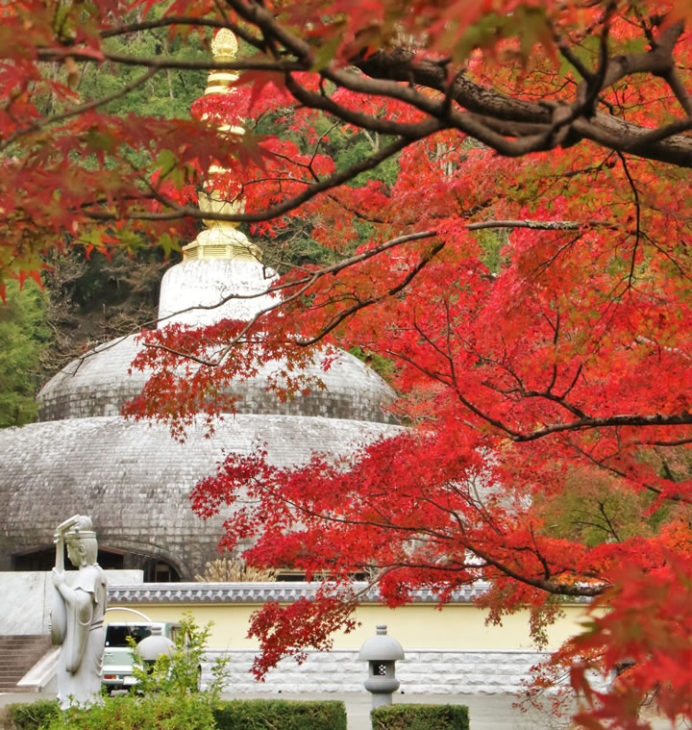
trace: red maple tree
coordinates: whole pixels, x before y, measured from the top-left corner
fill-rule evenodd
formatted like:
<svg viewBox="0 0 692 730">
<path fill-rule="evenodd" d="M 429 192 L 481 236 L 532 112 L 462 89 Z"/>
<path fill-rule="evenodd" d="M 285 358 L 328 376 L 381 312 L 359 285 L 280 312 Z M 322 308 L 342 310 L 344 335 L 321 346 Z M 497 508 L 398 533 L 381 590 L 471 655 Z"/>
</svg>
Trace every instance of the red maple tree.
<svg viewBox="0 0 692 730">
<path fill-rule="evenodd" d="M 211 182 L 215 190 L 245 199 L 245 211 L 215 217 L 247 223 L 281 256 L 282 234 L 300 221 L 333 262 L 292 269 L 272 286 L 282 300 L 251 323 L 225 321 L 195 332 L 177 326 L 157 332 L 137 365 L 157 371 L 131 413 L 167 420 L 178 433 L 195 413 L 223 408 L 223 386 L 267 358 L 281 357 L 298 371 L 319 347 L 355 347 L 387 362 L 397 400 L 392 409 L 407 427 L 397 436 L 365 447 L 345 464 L 317 455 L 299 470 L 274 469 L 260 452 L 248 458 L 233 457 L 194 490 L 193 507 L 205 517 L 249 494 L 228 520 L 225 548 L 252 537 L 247 560 L 266 566 L 290 565 L 332 579 L 313 601 L 263 608 L 252 627 L 264 647 L 255 669 L 261 675 L 284 654 L 327 645 L 334 629 L 349 625 L 358 596 L 347 591 L 351 574 L 368 570 L 388 606 L 403 604 L 415 588 L 430 587 L 445 601 L 456 587 L 484 578 L 491 586 L 484 600 L 494 618 L 528 604 L 537 634 L 564 597 L 592 596 L 594 609 L 587 631 L 563 647 L 554 660 L 571 667 L 571 683 L 592 708 L 578 719 L 586 727 L 647 727 L 637 713 L 648 693 L 669 718 L 692 717 L 692 560 L 690 556 L 690 193 L 687 170 L 692 166 L 689 3 L 590 1 L 400 2 L 201 0 L 165 3 L 96 0 L 90 4 L 21 0 L 3 9 L 0 128 L 4 173 L 0 183 L 0 207 L 4 215 L 0 273 L 21 278 L 40 269 L 40 254 L 50 247 L 140 245 L 142 238 L 165 242 L 187 221 L 201 217 L 189 195 L 213 164 L 225 170 Z M 241 71 L 235 94 L 203 98 L 192 121 L 121 117 L 105 112 L 107 99 L 81 100 L 71 87 L 80 64 L 107 62 L 140 66 L 144 73 L 115 94 L 123 95 L 167 68 L 212 68 Z M 114 51 L 107 40 L 156 29 L 203 34 L 220 27 L 232 28 L 248 51 L 236 61 L 196 63 L 161 56 L 141 58 Z M 598 482 L 606 495 L 635 504 L 635 526 L 623 531 L 602 495 L 596 517 L 583 518 L 603 534 L 599 540 L 553 527 L 574 483 L 584 496 Z M 330 138 L 337 132 L 346 140 L 369 139 L 370 151 L 354 161 L 330 153 Z M 269 115 L 273 134 L 228 135 L 218 125 L 242 122 L 258 132 Z M 589 668 L 605 673 L 628 666 L 605 691 L 591 686 Z M 46 94 L 60 99 L 61 112 L 41 113 Z M 169 374 L 192 357 L 195 364 L 178 380 Z M 394 159 L 395 175 L 389 180 L 377 171 Z"/>
</svg>

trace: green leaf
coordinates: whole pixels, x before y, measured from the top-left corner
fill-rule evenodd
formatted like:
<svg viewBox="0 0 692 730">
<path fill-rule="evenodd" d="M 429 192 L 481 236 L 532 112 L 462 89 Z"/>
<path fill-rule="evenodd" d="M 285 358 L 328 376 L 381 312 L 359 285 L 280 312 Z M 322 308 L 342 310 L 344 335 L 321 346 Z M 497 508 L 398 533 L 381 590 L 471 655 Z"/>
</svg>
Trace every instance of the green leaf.
<svg viewBox="0 0 692 730">
<path fill-rule="evenodd" d="M 172 252 L 176 252 L 180 250 L 180 244 L 178 239 L 173 237 L 167 233 L 163 233 L 158 239 L 156 243 L 164 252 L 165 256 L 168 258 Z"/>
<path fill-rule="evenodd" d="M 95 151 L 99 150 L 107 152 L 114 150 L 118 143 L 116 139 L 110 135 L 96 129 L 97 128 L 91 128 L 86 134 L 84 139 L 87 147 Z"/>
</svg>

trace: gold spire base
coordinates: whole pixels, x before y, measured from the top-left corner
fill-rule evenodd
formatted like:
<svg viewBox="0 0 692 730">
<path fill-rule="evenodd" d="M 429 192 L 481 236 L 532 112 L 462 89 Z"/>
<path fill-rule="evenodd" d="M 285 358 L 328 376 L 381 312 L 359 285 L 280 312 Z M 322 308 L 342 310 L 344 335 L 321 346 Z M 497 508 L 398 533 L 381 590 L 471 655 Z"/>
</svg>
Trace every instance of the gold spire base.
<svg viewBox="0 0 692 730">
<path fill-rule="evenodd" d="M 182 248 L 183 256 L 183 261 L 218 259 L 237 259 L 257 261 L 261 260 L 261 253 L 259 248 L 250 242 L 244 234 L 231 226 L 227 225 L 203 230 L 194 241 Z"/>
</svg>

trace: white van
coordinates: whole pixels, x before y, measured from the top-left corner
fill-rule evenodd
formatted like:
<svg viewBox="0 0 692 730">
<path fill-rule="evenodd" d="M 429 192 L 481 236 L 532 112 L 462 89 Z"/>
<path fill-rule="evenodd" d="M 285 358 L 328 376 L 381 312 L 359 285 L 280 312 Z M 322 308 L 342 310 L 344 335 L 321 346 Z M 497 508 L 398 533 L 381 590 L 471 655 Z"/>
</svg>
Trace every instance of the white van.
<svg viewBox="0 0 692 730">
<path fill-rule="evenodd" d="M 137 644 L 148 636 L 157 635 L 163 636 L 175 642 L 177 633 L 181 630 L 181 625 L 177 623 L 165 622 L 129 622 L 127 623 L 115 623 L 106 625 L 106 634 L 103 658 L 102 677 L 102 684 L 109 694 L 115 690 L 129 689 L 138 683 L 133 674 L 133 669 L 135 662 L 133 651 L 128 641 L 128 636 Z"/>
</svg>

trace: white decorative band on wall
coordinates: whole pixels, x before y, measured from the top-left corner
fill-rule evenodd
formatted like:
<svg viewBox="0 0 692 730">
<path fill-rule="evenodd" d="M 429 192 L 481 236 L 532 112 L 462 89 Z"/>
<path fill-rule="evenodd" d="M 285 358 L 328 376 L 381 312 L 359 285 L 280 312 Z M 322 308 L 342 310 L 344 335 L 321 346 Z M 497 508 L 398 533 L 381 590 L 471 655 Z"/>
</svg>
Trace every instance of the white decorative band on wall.
<svg viewBox="0 0 692 730">
<path fill-rule="evenodd" d="M 401 683 L 400 694 L 490 694 L 519 693 L 524 687 L 522 681 L 528 680 L 531 667 L 549 658 L 549 653 L 534 651 L 498 651 L 414 650 L 406 649 L 406 658 L 396 663 L 396 675 Z M 358 650 L 334 650 L 327 652 L 309 652 L 306 661 L 300 666 L 291 658 L 283 660 L 275 670 L 269 672 L 264 682 L 257 682 L 249 671 L 257 652 L 242 650 L 207 650 L 202 681 L 207 684 L 211 679 L 211 666 L 216 659 L 225 656 L 229 658 L 224 688 L 236 694 L 264 694 L 275 696 L 278 692 L 295 693 L 364 692 L 363 683 L 367 677 L 367 663 L 358 659 Z"/>
</svg>

